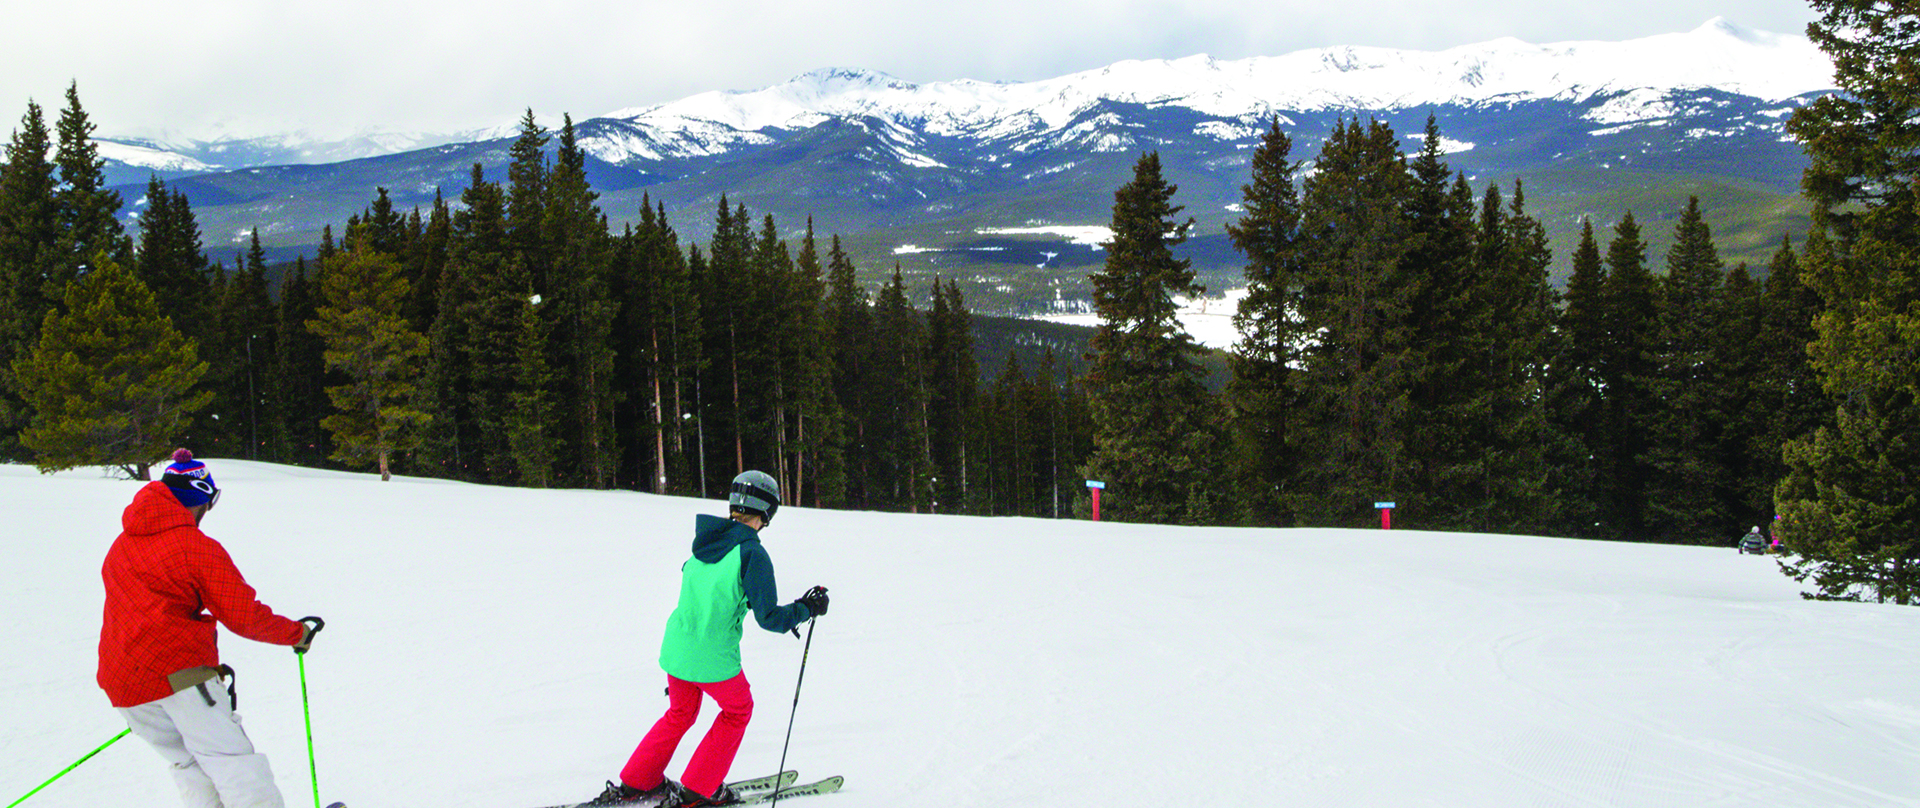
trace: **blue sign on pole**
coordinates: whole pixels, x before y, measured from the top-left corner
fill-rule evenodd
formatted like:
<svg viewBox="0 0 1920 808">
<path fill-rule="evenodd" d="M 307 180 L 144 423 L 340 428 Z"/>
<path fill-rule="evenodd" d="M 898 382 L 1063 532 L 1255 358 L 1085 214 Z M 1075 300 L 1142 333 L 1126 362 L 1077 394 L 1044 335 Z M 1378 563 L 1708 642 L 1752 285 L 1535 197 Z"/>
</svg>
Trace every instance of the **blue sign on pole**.
<svg viewBox="0 0 1920 808">
<path fill-rule="evenodd" d="M 1104 489 L 1105 485 L 1103 481 L 1087 480 L 1086 482 L 1086 486 L 1091 489 Z"/>
<path fill-rule="evenodd" d="M 1373 504 L 1376 509 L 1390 509 L 1397 506 L 1394 502 L 1388 501 L 1390 502 L 1377 502 Z"/>
</svg>

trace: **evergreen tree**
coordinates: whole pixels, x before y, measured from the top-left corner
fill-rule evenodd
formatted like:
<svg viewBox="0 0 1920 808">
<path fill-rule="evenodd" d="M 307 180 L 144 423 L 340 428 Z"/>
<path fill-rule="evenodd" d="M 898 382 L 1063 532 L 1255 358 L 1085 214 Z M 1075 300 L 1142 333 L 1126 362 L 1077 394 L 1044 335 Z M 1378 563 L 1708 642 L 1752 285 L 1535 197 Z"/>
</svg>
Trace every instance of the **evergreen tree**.
<svg viewBox="0 0 1920 808">
<path fill-rule="evenodd" d="M 5 162 L 0 164 L 0 454 L 9 459 L 25 459 L 28 453 L 18 443 L 18 434 L 31 415 L 11 369 L 19 358 L 26 356 L 37 339 L 39 326 L 51 305 L 45 293 L 48 280 L 60 274 L 58 268 L 62 263 L 59 213 L 54 201 L 55 188 L 54 165 L 46 159 L 51 143 L 40 106 L 29 101 L 28 110 L 5 149 Z"/>
<path fill-rule="evenodd" d="M 822 486 L 831 483 L 836 490 L 844 490 L 844 473 L 832 432 L 833 412 L 829 339 L 826 329 L 826 280 L 820 259 L 812 222 L 809 218 L 799 254 L 795 257 L 788 280 L 786 321 L 781 327 L 784 348 L 782 352 L 783 376 L 789 380 L 790 393 L 787 400 L 793 431 L 789 446 L 792 501 L 820 504 Z"/>
<path fill-rule="evenodd" d="M 1755 362 L 1745 416 L 1738 419 L 1745 427 L 1737 461 L 1740 472 L 1735 476 L 1738 486 L 1733 493 L 1742 522 L 1765 522 L 1777 517 L 1773 489 L 1790 471 L 1783 459 L 1783 449 L 1790 441 L 1810 435 L 1830 421 L 1836 405 L 1821 388 L 1807 350 L 1817 337 L 1814 324 L 1824 307 L 1817 293 L 1802 281 L 1801 260 L 1786 237 L 1770 261 L 1767 278 L 1760 293 L 1758 322 L 1727 335 L 1725 353 Z M 1808 254 L 1826 255 L 1825 238 L 1817 230 L 1806 246 Z"/>
<path fill-rule="evenodd" d="M 1498 349 L 1492 333 L 1493 289 L 1506 242 L 1505 215 L 1497 188 L 1488 188 L 1477 227 L 1472 189 L 1441 160 L 1439 128 L 1430 115 L 1421 153 L 1412 163 L 1412 180 L 1405 206 L 1411 239 L 1400 264 L 1403 279 L 1421 290 L 1410 296 L 1405 320 L 1414 354 L 1409 356 L 1408 430 L 1421 437 L 1408 445 L 1407 465 L 1411 475 L 1406 496 L 1396 499 L 1403 514 L 1416 517 L 1412 524 L 1434 528 L 1487 529 L 1478 517 L 1489 504 L 1484 490 L 1491 435 L 1489 387 L 1496 383 L 1490 354 Z"/>
<path fill-rule="evenodd" d="M 552 433 L 551 425 L 557 420 L 551 388 L 554 374 L 547 358 L 548 352 L 547 325 L 538 310 L 537 298 L 530 291 L 523 296 L 518 329 L 513 340 L 515 361 L 513 389 L 509 396 L 512 417 L 506 426 L 506 436 L 520 485 L 539 488 L 551 487 L 554 477 L 554 466 L 562 444 Z"/>
<path fill-rule="evenodd" d="M 1293 507 L 1301 524 L 1356 526 L 1373 517 L 1372 502 L 1384 499 L 1398 501 L 1412 495 L 1407 447 L 1411 389 L 1418 366 L 1408 316 L 1419 280 L 1406 276 L 1404 258 L 1415 242 L 1407 210 L 1409 176 L 1392 129 L 1379 122 L 1341 121 L 1316 160 L 1317 172 L 1303 182 L 1299 251 L 1302 280 L 1302 327 L 1314 337 L 1303 357 L 1299 447 L 1314 463 L 1305 472 Z"/>
<path fill-rule="evenodd" d="M 243 259 L 237 258 L 235 270 L 224 282 L 202 341 L 203 352 L 215 367 L 205 382 L 215 395 L 209 410 L 212 422 L 209 429 L 198 430 L 198 443 L 211 454 L 258 460 L 263 443 L 271 434 L 262 420 L 270 369 L 277 354 L 277 314 L 269 292 L 263 249 L 256 231 L 252 236 L 249 254 Z"/>
<path fill-rule="evenodd" d="M 565 417 L 555 419 L 562 428 L 560 440 L 569 450 L 567 467 L 587 488 L 611 487 L 620 455 L 614 433 L 613 351 L 610 334 L 617 308 L 610 295 L 612 245 L 585 173 L 585 153 L 579 148 L 571 118 L 567 116 L 560 134 L 558 155 L 546 186 L 544 255 L 538 263 L 550 265 L 548 293 L 555 299 L 549 316 L 559 367 L 555 375 Z"/>
<path fill-rule="evenodd" d="M 1726 483 L 1720 455 L 1720 434 L 1726 414 L 1723 407 L 1726 383 L 1715 360 L 1716 334 L 1723 320 L 1719 299 L 1723 268 L 1696 198 L 1691 198 L 1676 227 L 1675 244 L 1667 259 L 1667 272 L 1657 294 L 1658 310 L 1648 391 L 1656 403 L 1646 424 L 1649 435 L 1643 463 L 1652 473 L 1644 484 L 1648 537 L 1670 543 L 1720 543 L 1727 530 L 1723 505 L 1717 497 Z"/>
<path fill-rule="evenodd" d="M 1763 286 L 1753 279 L 1745 262 L 1726 273 L 1716 308 L 1716 327 L 1712 330 L 1709 364 L 1720 381 L 1713 406 L 1722 413 L 1717 429 L 1715 468 L 1721 475 L 1719 488 L 1713 492 L 1721 512 L 1720 540 L 1727 541 L 1731 532 L 1772 520 L 1771 489 L 1785 473 L 1779 465 L 1779 443 L 1772 445 L 1773 462 L 1760 455 L 1773 419 L 1774 398 L 1766 393 L 1774 375 L 1769 367 L 1768 307 Z"/>
<path fill-rule="evenodd" d="M 1604 378 L 1602 370 L 1606 346 L 1607 276 L 1590 218 L 1582 218 L 1582 235 L 1573 255 L 1561 313 L 1554 334 L 1554 350 L 1545 394 L 1553 438 L 1550 455 L 1553 459 L 1550 488 L 1560 493 L 1560 521 L 1555 534 L 1594 539 L 1605 534 L 1597 528 L 1601 512 L 1593 490 L 1598 485 L 1601 454 L 1607 450 L 1607 435 L 1604 425 Z"/>
<path fill-rule="evenodd" d="M 1788 573 L 1814 587 L 1811 598 L 1876 598 L 1910 605 L 1920 594 L 1920 496 L 1915 493 L 1913 470 L 1920 467 L 1920 310 L 1920 183 L 1920 98 L 1913 90 L 1920 57 L 1913 45 L 1920 15 L 1910 4 L 1844 0 L 1812 0 L 1821 20 L 1809 26 L 1808 36 L 1833 59 L 1839 92 L 1795 111 L 1787 130 L 1803 142 L 1810 160 L 1801 185 L 1814 206 L 1815 224 L 1836 236 L 1832 245 L 1808 246 L 1802 277 L 1824 302 L 1809 349 L 1813 368 L 1836 407 L 1831 424 L 1789 445 L 1784 455 L 1792 471 L 1775 492 L 1793 556 Z"/>
<path fill-rule="evenodd" d="M 546 129 L 536 122 L 530 107 L 520 122 L 519 136 L 509 150 L 510 161 L 507 176 L 507 232 L 514 255 L 529 269 L 535 294 L 545 294 L 549 287 L 547 275 L 545 233 L 545 204 L 548 198 L 549 167 L 544 149 L 550 138 Z"/>
<path fill-rule="evenodd" d="M 1551 330 L 1558 300 L 1547 279 L 1552 259 L 1543 225 L 1526 212 L 1524 187 L 1516 180 L 1511 201 L 1501 217 L 1483 209 L 1481 246 L 1497 241 L 1499 251 L 1484 253 L 1471 293 L 1480 319 L 1467 325 L 1485 348 L 1469 358 L 1463 375 L 1472 391 L 1465 429 L 1478 455 L 1465 464 L 1457 495 L 1461 504 L 1448 508 L 1462 527 L 1485 531 L 1543 532 L 1553 523 L 1559 492 L 1549 486 L 1551 431 L 1544 401 L 1547 387 L 1547 363 L 1552 354 Z M 1497 240 L 1490 233 L 1493 226 L 1499 227 Z"/>
<path fill-rule="evenodd" d="M 107 188 L 103 160 L 91 138 L 94 127 L 83 108 L 74 82 L 66 92 L 67 105 L 62 111 L 57 125 L 58 141 L 56 160 L 61 180 L 54 202 L 59 211 L 63 265 L 44 291 L 50 299 L 61 296 L 67 281 L 79 274 L 95 255 L 103 252 L 124 266 L 132 259 L 131 246 L 115 216 L 122 203 L 119 194 Z"/>
<path fill-rule="evenodd" d="M 1299 164 L 1291 159 L 1292 141 L 1274 120 L 1252 157 L 1252 177 L 1242 188 L 1243 216 L 1225 227 L 1231 241 L 1247 260 L 1244 271 L 1249 291 L 1239 304 L 1233 321 L 1240 338 L 1231 357 L 1232 376 L 1226 394 L 1233 439 L 1233 464 L 1238 473 L 1244 520 L 1257 526 L 1290 526 L 1296 521 L 1289 507 L 1301 464 L 1289 428 L 1299 393 L 1296 367 L 1305 337 L 1300 312 L 1301 281 L 1295 253 L 1301 208 L 1294 183 Z"/>
<path fill-rule="evenodd" d="M 1103 269 L 1091 277 L 1095 309 L 1102 319 L 1090 343 L 1092 368 L 1089 379 L 1096 425 L 1095 448 L 1086 465 L 1087 477 L 1107 483 L 1111 518 L 1117 521 L 1197 524 L 1217 519 L 1211 493 L 1223 471 L 1214 455 L 1220 443 L 1213 434 L 1211 395 L 1202 384 L 1198 347 L 1177 320 L 1174 296 L 1194 297 L 1202 293 L 1188 259 L 1174 258 L 1173 248 L 1185 240 L 1193 222 L 1174 219 L 1183 208 L 1171 203 L 1178 187 L 1165 180 L 1157 151 L 1137 160 L 1133 180 L 1116 191 L 1110 240 Z"/>
<path fill-rule="evenodd" d="M 927 334 L 924 320 L 908 301 L 900 268 L 896 265 L 890 283 L 882 288 L 873 307 L 873 342 L 870 409 L 865 412 L 866 434 L 871 446 L 870 474 L 862 481 L 868 488 L 867 508 L 920 513 L 930 508 L 932 468 L 928 447 L 927 404 L 927 372 L 924 356 Z"/>
<path fill-rule="evenodd" d="M 320 466 L 332 456 L 331 442 L 319 422 L 329 414 L 330 406 L 325 393 L 328 383 L 324 341 L 306 329 L 305 323 L 318 317 L 318 292 L 308 275 L 305 257 L 301 255 L 290 274 L 282 278 L 280 299 L 276 310 L 275 375 L 279 380 L 273 387 L 276 401 L 268 422 L 273 428 L 273 442 L 279 446 L 276 454 L 286 462 L 308 466 Z"/>
<path fill-rule="evenodd" d="M 935 511 L 962 512 L 969 501 L 968 448 L 971 438 L 968 428 L 977 394 L 978 380 L 977 361 L 974 357 L 970 318 L 957 285 L 950 281 L 944 287 L 937 277 L 934 282 L 928 319 L 929 425 L 930 452 L 934 465 Z"/>
<path fill-rule="evenodd" d="M 860 509 L 871 507 L 874 476 L 878 461 L 870 435 L 871 415 L 880 405 L 873 388 L 877 381 L 873 373 L 875 359 L 874 314 L 866 292 L 858 285 L 856 269 L 836 234 L 832 239 L 828 259 L 824 331 L 830 347 L 831 395 L 838 416 L 832 427 L 844 465 L 838 497 L 833 493 L 834 481 L 823 480 L 822 487 L 828 489 L 824 498 L 828 505 Z"/>
<path fill-rule="evenodd" d="M 94 270 L 69 285 L 60 310 L 48 312 L 33 352 L 14 361 L 12 368 L 36 414 L 32 425 L 21 434 L 22 443 L 35 454 L 35 464 L 43 473 L 90 465 L 117 467 L 133 479 L 147 479 L 151 463 L 177 444 L 193 413 L 205 406 L 211 394 L 192 390 L 209 365 L 196 357 L 194 341 L 180 333 L 160 312 L 154 294 L 102 250 L 93 257 Z"/>
<path fill-rule="evenodd" d="M 1633 215 L 1629 211 L 1617 225 L 1608 247 L 1605 298 L 1605 341 L 1599 363 L 1604 392 L 1602 452 L 1598 462 L 1598 482 L 1594 489 L 1601 504 L 1599 531 L 1603 537 L 1639 541 L 1648 539 L 1645 484 L 1651 473 L 1646 464 L 1649 429 L 1659 405 L 1652 387 L 1658 321 L 1656 281 L 1644 263 L 1646 248 Z"/>
<path fill-rule="evenodd" d="M 140 220 L 140 242 L 135 271 L 171 312 L 177 326 L 205 317 L 212 310 L 211 279 L 198 225 L 188 200 L 183 193 L 170 190 L 156 175 L 150 179 L 146 196 L 146 209 Z"/>
<path fill-rule="evenodd" d="M 408 289 L 394 257 L 373 250 L 365 235 L 359 235 L 349 248 L 322 266 L 320 280 L 322 306 L 306 327 L 326 342 L 325 363 L 346 373 L 348 383 L 326 388 L 336 412 L 321 421 L 335 442 L 334 458 L 350 464 L 375 466 L 385 482 L 391 478 L 391 458 L 418 443 L 418 428 L 432 417 L 414 406 L 418 366 L 427 349 L 427 340 L 409 327 L 403 314 Z"/>
<path fill-rule="evenodd" d="M 520 364 L 515 344 L 493 335 L 519 333 L 520 319 L 532 282 L 525 265 L 512 251 L 506 196 L 500 185 L 485 181 L 477 164 L 469 188 L 461 195 L 465 206 L 454 217 L 454 244 L 449 263 L 449 281 L 455 300 L 443 299 L 441 320 L 456 317 L 449 325 L 455 339 L 447 359 L 461 364 L 436 381 L 452 391 L 465 390 L 467 411 L 458 440 L 465 462 L 472 464 L 479 480 L 504 483 L 518 478 L 512 447 L 506 437 L 517 416 L 511 396 L 517 388 Z M 447 389 L 437 399 L 443 407 L 454 405 Z"/>
</svg>

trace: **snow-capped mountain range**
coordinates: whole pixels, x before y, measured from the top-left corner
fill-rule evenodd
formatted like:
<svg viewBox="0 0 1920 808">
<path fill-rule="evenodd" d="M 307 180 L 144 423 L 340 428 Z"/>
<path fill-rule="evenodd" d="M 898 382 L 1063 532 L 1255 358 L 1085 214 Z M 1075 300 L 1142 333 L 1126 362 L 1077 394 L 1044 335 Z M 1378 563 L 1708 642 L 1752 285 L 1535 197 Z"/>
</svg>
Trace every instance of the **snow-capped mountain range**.
<svg viewBox="0 0 1920 808">
<path fill-rule="evenodd" d="M 811 217 L 820 231 L 843 234 L 864 269 L 877 273 L 899 259 L 907 271 L 959 275 L 1003 310 L 1076 296 L 1089 248 L 1061 243 L 1029 250 L 979 248 L 983 233 L 1011 227 L 1099 225 L 1108 219 L 1112 195 L 1141 151 L 1157 150 L 1204 235 L 1191 246 L 1203 274 L 1231 275 L 1239 266 L 1216 226 L 1231 213 L 1260 133 L 1274 119 L 1294 137 L 1296 159 L 1312 157 L 1325 133 L 1342 117 L 1377 116 L 1406 136 L 1410 152 L 1429 114 L 1440 123 L 1450 163 L 1478 185 L 1525 180 L 1531 203 L 1556 237 L 1571 232 L 1583 214 L 1608 224 L 1626 208 L 1654 224 L 1695 193 L 1722 218 L 1714 224 L 1734 237 L 1733 257 L 1777 245 L 1782 231 L 1804 228 L 1778 201 L 1792 196 L 1805 158 L 1783 130 L 1791 111 L 1833 87 L 1831 62 L 1803 36 L 1754 31 L 1718 17 L 1691 31 L 1620 42 L 1527 43 L 1509 38 L 1433 52 L 1337 46 L 1257 58 L 1128 61 L 1052 79 L 1010 84 L 969 80 L 915 83 L 864 69 L 824 69 L 758 90 L 711 92 L 575 120 L 601 206 L 616 222 L 635 218 L 642 197 L 666 207 L 683 233 L 701 236 L 721 195 L 794 227 Z M 451 136 L 375 134 L 343 142 L 313 143 L 291 136 L 253 141 L 129 142 L 105 152 L 136 200 L 150 171 L 190 195 L 212 246 L 260 230 L 264 242 L 290 253 L 312 246 L 323 224 L 341 224 L 385 187 L 398 205 L 429 204 L 436 192 L 457 198 L 476 162 L 495 177 L 517 127 L 510 124 Z M 559 114 L 544 110 L 536 120 L 555 128 Z M 892 249 L 905 242 L 919 247 L 904 259 Z"/>
<path fill-rule="evenodd" d="M 609 162 L 707 156 L 730 145 L 767 143 L 762 129 L 802 130 L 836 118 L 878 119 L 893 126 L 885 135 L 910 143 L 914 134 L 1019 143 L 1050 133 L 1057 142 L 1098 128 L 1085 114 L 1105 102 L 1181 108 L 1241 124 L 1203 126 L 1194 134 L 1223 140 L 1244 138 L 1275 115 L 1290 124 L 1289 112 L 1355 110 L 1383 111 L 1442 106 L 1468 106 L 1550 100 L 1573 102 L 1626 94 L 1588 114 L 1595 123 L 1618 124 L 1672 117 L 1665 96 L 1674 91 L 1712 89 L 1774 102 L 1832 88 L 1832 63 L 1804 37 L 1758 32 L 1717 17 L 1693 31 L 1622 42 L 1575 42 L 1534 45 L 1510 38 L 1434 52 L 1354 47 L 1319 48 L 1279 56 L 1220 61 L 1203 55 L 1174 60 L 1129 61 L 1086 72 L 1026 83 L 991 83 L 967 80 L 916 84 L 871 71 L 836 69 L 819 70 L 776 86 L 748 92 L 711 92 L 664 104 L 609 113 L 601 118 L 633 127 L 630 138 L 602 134 L 591 148 Z M 1088 144 L 1105 151 L 1129 148 L 1123 139 L 1109 136 Z"/>
</svg>

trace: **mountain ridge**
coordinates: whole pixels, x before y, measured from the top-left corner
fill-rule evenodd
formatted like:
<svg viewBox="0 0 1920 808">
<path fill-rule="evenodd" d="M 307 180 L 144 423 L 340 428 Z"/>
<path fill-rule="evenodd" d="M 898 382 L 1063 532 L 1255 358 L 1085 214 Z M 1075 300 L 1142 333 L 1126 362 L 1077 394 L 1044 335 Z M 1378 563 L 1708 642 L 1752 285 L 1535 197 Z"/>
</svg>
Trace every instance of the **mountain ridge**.
<svg viewBox="0 0 1920 808">
<path fill-rule="evenodd" d="M 1157 150 L 1202 233 L 1188 248 L 1205 282 L 1217 290 L 1234 284 L 1240 261 L 1222 237 L 1261 132 L 1275 120 L 1294 137 L 1294 158 L 1308 160 L 1338 120 L 1376 116 L 1406 136 L 1410 153 L 1429 114 L 1447 137 L 1449 163 L 1476 185 L 1525 181 L 1531 210 L 1546 224 L 1562 268 L 1582 215 L 1607 225 L 1625 209 L 1635 210 L 1660 248 L 1659 224 L 1691 195 L 1702 196 L 1717 234 L 1734 234 L 1726 258 L 1761 263 L 1782 235 L 1806 229 L 1796 184 L 1806 158 L 1783 131 L 1791 111 L 1831 89 L 1831 63 L 1803 37 L 1755 31 L 1718 17 L 1690 31 L 1619 42 L 1525 43 L 1509 37 L 1437 52 L 1343 46 L 1231 61 L 1200 55 L 1168 60 L 1133 60 L 1036 82 L 911 82 L 876 71 L 830 66 L 757 90 L 715 91 L 575 121 L 593 185 L 614 227 L 636 218 L 642 198 L 667 209 L 684 238 L 701 238 L 722 195 L 793 230 L 812 220 L 822 234 L 841 233 L 869 283 L 886 275 L 897 260 L 908 275 L 956 278 L 984 311 L 1029 312 L 1085 297 L 1084 245 L 1032 235 L 1039 261 L 1015 264 L 1008 253 L 968 248 L 990 230 L 1014 227 L 1102 225 L 1137 153 Z M 415 149 L 316 165 L 264 164 L 220 171 L 131 168 L 117 179 L 134 212 L 150 171 L 189 195 L 212 247 L 245 241 L 257 228 L 270 251 L 282 257 L 311 249 L 323 224 L 341 225 L 385 187 L 402 208 L 458 196 L 475 164 L 501 179 L 516 126 L 503 126 Z"/>
</svg>

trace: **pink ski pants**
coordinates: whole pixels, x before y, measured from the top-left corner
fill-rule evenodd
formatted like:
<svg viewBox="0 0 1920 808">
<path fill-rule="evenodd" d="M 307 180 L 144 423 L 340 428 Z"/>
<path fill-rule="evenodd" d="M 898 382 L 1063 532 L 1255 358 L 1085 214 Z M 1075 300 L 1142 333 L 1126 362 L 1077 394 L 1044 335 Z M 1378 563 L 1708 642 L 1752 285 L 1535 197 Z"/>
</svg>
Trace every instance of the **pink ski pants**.
<svg viewBox="0 0 1920 808">
<path fill-rule="evenodd" d="M 634 788 L 649 789 L 659 785 L 682 738 L 694 725 L 701 709 L 703 695 L 712 697 L 722 710 L 690 759 L 681 780 L 682 786 L 711 797 L 723 783 L 736 755 L 753 712 L 753 701 L 749 684 L 743 672 L 730 679 L 713 683 L 695 683 L 668 676 L 669 709 L 653 726 L 635 750 L 619 776 L 625 784 Z"/>
</svg>

